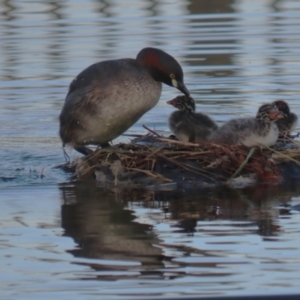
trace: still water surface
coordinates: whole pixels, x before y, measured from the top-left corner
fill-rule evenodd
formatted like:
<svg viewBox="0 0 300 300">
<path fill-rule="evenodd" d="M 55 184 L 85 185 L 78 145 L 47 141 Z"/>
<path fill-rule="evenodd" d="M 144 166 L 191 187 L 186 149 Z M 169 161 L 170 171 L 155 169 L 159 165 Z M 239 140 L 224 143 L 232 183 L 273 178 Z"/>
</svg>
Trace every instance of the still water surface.
<svg viewBox="0 0 300 300">
<path fill-rule="evenodd" d="M 0 204 L 0 294 L 2 299 L 80 299 L 117 298 L 225 295 L 286 294 L 300 293 L 300 189 L 296 181 L 284 186 L 261 186 L 237 190 L 227 188 L 199 191 L 113 193 L 97 188 L 94 182 L 70 183 L 68 175 L 53 167 L 64 162 L 58 131 L 58 116 L 70 82 L 83 68 L 97 61 L 122 57 L 134 57 L 140 49 L 146 46 L 159 47 L 175 56 L 184 69 L 186 84 L 197 102 L 197 110 L 207 112 L 220 124 L 232 117 L 253 115 L 261 103 L 281 98 L 287 100 L 295 113 L 300 114 L 300 35 L 300 1 L 289 0 L 138 1 L 134 0 L 94 1 L 1 1 L 0 10 Z M 165 102 L 177 95 L 178 91 L 164 85 L 160 103 L 130 129 L 128 133 L 144 133 L 143 124 L 168 134 L 167 119 L 172 110 Z M 128 137 L 121 137 L 116 141 L 127 141 Z M 76 157 L 77 153 L 71 152 L 71 157 Z"/>
</svg>

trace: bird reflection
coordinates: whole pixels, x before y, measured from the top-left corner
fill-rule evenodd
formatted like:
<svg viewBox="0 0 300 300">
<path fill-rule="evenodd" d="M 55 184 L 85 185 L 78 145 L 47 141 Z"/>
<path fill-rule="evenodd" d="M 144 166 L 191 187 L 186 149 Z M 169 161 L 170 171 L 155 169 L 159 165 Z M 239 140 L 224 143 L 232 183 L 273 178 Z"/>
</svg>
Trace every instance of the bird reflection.
<svg viewBox="0 0 300 300">
<path fill-rule="evenodd" d="M 155 268 L 162 266 L 163 255 L 160 248 L 153 246 L 159 243 L 158 239 L 152 231 L 152 226 L 135 222 L 135 217 L 132 211 L 125 208 L 125 203 L 123 198 L 120 202 L 111 192 L 96 188 L 94 182 L 89 183 L 85 182 L 74 186 L 65 185 L 61 186 L 62 202 L 61 210 L 62 226 L 65 231 L 64 235 L 73 238 L 79 247 L 67 251 L 76 257 L 95 258 L 99 258 L 109 260 L 117 260 L 136 261 L 141 263 L 144 267 L 144 272 L 150 271 Z M 94 269 L 103 269 L 103 265 L 91 264 Z"/>
<path fill-rule="evenodd" d="M 196 231 L 197 221 L 197 219 L 193 218 L 187 218 L 179 221 L 177 227 L 181 228 L 178 232 L 183 232 L 189 235 L 193 236 Z"/>
<path fill-rule="evenodd" d="M 288 208 L 277 209 L 281 206 L 289 202 L 293 194 L 299 195 L 299 188 L 295 188 L 294 191 L 290 189 L 290 185 L 287 190 L 284 186 L 274 186 L 261 185 L 254 187 L 250 187 L 242 189 L 236 189 L 224 186 L 198 191 L 177 191 L 167 196 L 161 193 L 157 193 L 156 198 L 156 203 L 169 201 L 168 210 L 169 218 L 177 221 L 176 227 L 182 228 L 174 232 L 184 232 L 189 235 L 193 235 L 196 232 L 201 232 L 202 228 L 202 222 L 218 220 L 232 220 L 232 226 L 245 227 L 248 233 L 260 235 L 264 237 L 280 235 L 281 230 L 279 218 L 281 214 L 287 215 Z M 161 213 L 165 212 L 165 208 Z M 243 221 L 241 223 L 235 221 Z"/>
</svg>

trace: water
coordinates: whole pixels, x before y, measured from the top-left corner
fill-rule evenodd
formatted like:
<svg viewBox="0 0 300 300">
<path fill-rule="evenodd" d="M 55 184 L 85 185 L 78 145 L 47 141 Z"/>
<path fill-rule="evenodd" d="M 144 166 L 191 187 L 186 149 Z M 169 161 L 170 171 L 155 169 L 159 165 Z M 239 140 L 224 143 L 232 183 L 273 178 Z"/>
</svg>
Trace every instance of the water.
<svg viewBox="0 0 300 300">
<path fill-rule="evenodd" d="M 227 188 L 203 191 L 152 192 L 112 193 L 96 187 L 94 182 L 69 183 L 69 175 L 53 167 L 64 162 L 58 131 L 58 117 L 70 82 L 83 68 L 97 61 L 121 57 L 134 57 L 139 50 L 146 46 L 159 47 L 175 56 L 184 69 L 186 84 L 197 102 L 197 110 L 207 112 L 220 124 L 232 117 L 253 115 L 261 103 L 278 99 L 286 99 L 295 113 L 300 114 L 299 92 L 300 42 L 299 32 L 300 18 L 300 2 L 296 0 L 268 0 L 160 1 L 68 1 L 2 1 L 0 8 L 0 193 L 1 210 L 0 215 L 0 294 L 2 299 L 52 299 L 56 297 L 63 299 L 127 298 L 190 296 L 281 294 L 300 293 L 298 285 L 300 258 L 299 252 L 300 192 L 297 182 L 282 186 L 261 186 L 237 190 Z M 159 104 L 130 129 L 128 133 L 144 133 L 143 124 L 169 134 L 166 120 L 172 109 L 165 102 L 179 94 L 177 90 L 165 86 Z M 128 141 L 128 137 L 120 137 L 117 141 Z M 77 157 L 73 150 L 70 157 Z"/>
</svg>

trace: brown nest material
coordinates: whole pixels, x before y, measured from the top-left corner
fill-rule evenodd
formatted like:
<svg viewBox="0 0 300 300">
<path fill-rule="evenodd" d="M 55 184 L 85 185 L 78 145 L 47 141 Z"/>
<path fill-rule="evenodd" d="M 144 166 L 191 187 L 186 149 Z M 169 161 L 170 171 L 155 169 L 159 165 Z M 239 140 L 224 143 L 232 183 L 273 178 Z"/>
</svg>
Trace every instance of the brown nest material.
<svg viewBox="0 0 300 300">
<path fill-rule="evenodd" d="M 182 142 L 169 138 L 162 137 L 152 131 L 148 135 L 136 137 L 130 144 L 121 143 L 109 148 L 99 149 L 88 156 L 78 159 L 75 163 L 75 179 L 95 178 L 99 182 L 116 186 L 156 186 L 160 185 L 173 187 L 180 184 L 196 186 L 220 183 L 230 183 L 238 178 L 250 178 L 260 182 L 277 182 L 281 180 L 281 173 L 278 167 L 278 162 L 291 161 L 300 166 L 300 149 L 279 151 L 269 148 L 249 148 L 242 146 L 219 145 L 207 142 L 199 144 Z"/>
</svg>

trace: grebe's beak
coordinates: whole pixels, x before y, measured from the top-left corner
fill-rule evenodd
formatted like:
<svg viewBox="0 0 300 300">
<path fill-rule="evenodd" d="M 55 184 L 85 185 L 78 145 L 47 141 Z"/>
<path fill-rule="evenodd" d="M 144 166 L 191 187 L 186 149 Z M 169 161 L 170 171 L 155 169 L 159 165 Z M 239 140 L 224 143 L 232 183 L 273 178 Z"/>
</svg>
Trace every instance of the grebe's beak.
<svg viewBox="0 0 300 300">
<path fill-rule="evenodd" d="M 183 82 L 178 82 L 177 80 L 177 86 L 175 87 L 187 96 L 190 96 L 190 93 L 186 87 Z"/>
</svg>

